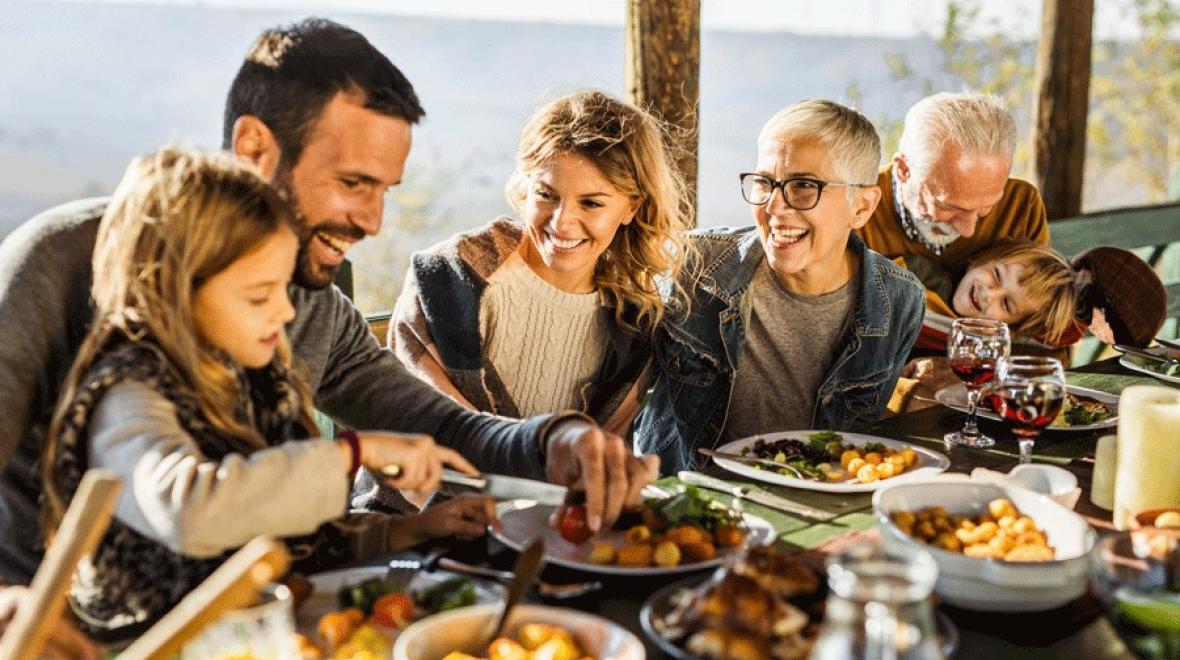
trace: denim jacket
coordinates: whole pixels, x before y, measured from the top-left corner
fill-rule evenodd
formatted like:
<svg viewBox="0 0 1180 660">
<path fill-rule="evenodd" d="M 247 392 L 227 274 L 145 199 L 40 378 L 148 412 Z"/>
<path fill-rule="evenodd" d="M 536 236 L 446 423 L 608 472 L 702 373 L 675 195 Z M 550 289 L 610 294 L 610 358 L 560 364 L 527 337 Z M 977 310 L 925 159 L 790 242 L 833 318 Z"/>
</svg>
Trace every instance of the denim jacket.
<svg viewBox="0 0 1180 660">
<path fill-rule="evenodd" d="M 655 385 L 636 426 L 636 447 L 638 452 L 659 454 L 664 475 L 703 465 L 706 459 L 695 450 L 699 447 L 715 448 L 725 427 L 737 362 L 744 339 L 743 301 L 750 283 L 765 254 L 756 228 L 718 229 L 694 232 L 692 239 L 701 254 L 695 280 L 686 286 L 691 303 L 688 317 L 671 312 L 656 334 Z M 855 431 L 879 420 L 921 326 L 924 310 L 923 288 L 915 276 L 867 248 L 855 234 L 850 235 L 848 248 L 860 256 L 856 303 L 839 354 L 818 390 L 811 428 Z"/>
</svg>

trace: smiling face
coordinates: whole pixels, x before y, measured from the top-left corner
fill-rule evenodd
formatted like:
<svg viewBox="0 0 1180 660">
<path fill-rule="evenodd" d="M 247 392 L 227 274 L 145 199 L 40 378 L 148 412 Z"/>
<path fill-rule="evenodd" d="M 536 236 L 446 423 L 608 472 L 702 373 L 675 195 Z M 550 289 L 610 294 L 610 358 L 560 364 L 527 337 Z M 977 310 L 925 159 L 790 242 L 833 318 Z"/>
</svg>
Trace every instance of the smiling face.
<svg viewBox="0 0 1180 660">
<path fill-rule="evenodd" d="M 522 253 L 527 264 L 543 279 L 561 290 L 573 293 L 588 293 L 595 289 L 593 276 L 598 259 L 610 246 L 621 226 L 630 224 L 639 204 L 638 200 L 620 191 L 609 183 L 594 164 L 584 157 L 567 153 L 559 153 L 547 164 L 529 174 L 527 191 L 522 210 L 523 219 L 526 223 L 528 240 L 522 244 Z"/>
<path fill-rule="evenodd" d="M 298 161 L 290 171 L 278 174 L 274 182 L 298 209 L 307 233 L 299 254 L 296 281 L 307 288 L 317 289 L 330 285 L 350 246 L 365 237 L 374 235 L 380 230 L 386 191 L 401 182 L 411 143 L 411 125 L 405 119 L 388 116 L 366 108 L 354 97 L 341 92 L 328 103 L 313 127 Z"/>
<path fill-rule="evenodd" d="M 952 307 L 957 314 L 964 317 L 985 318 L 1004 322 L 1015 326 L 1028 317 L 1038 303 L 1021 281 L 1026 271 L 1025 265 L 1017 262 L 993 262 L 973 266 L 962 279 L 955 291 L 952 301 Z"/>
<path fill-rule="evenodd" d="M 932 165 L 924 178 L 920 179 L 910 170 L 904 156 L 899 154 L 895 159 L 895 169 L 901 184 L 900 189 L 902 202 L 912 215 L 918 229 L 930 244 L 947 245 L 961 236 L 969 237 L 974 234 L 977 221 L 988 214 L 1001 201 L 1011 168 L 1011 159 L 1000 156 L 975 157 L 965 153 L 954 145 L 949 145 Z"/>
<path fill-rule="evenodd" d="M 271 361 L 282 336 L 283 326 L 294 317 L 294 309 L 286 291 L 293 273 L 299 241 L 292 230 L 283 228 L 264 239 L 258 246 L 203 282 L 193 293 L 193 318 L 199 335 L 207 343 L 226 352 L 236 362 L 248 368 L 262 367 Z"/>
<path fill-rule="evenodd" d="M 817 295 L 835 290 L 848 281 L 854 269 L 853 255 L 847 249 L 850 232 L 866 223 L 881 194 L 876 187 L 854 189 L 850 203 L 845 186 L 824 188 L 816 207 L 806 211 L 795 210 L 786 204 L 780 189 L 764 204 L 750 207 L 759 230 L 768 263 L 783 283 L 793 291 L 809 295 Z M 801 177 L 840 182 L 828 158 L 830 151 L 823 143 L 813 138 L 801 137 L 782 140 L 771 137 L 760 141 L 756 173 L 778 180 Z"/>
</svg>

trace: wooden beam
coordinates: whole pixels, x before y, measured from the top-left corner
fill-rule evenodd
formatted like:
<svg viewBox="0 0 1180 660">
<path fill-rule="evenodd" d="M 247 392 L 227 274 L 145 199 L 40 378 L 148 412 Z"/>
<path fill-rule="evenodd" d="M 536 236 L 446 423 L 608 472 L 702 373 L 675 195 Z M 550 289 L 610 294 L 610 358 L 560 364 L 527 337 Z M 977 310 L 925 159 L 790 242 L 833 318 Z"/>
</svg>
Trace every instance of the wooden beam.
<svg viewBox="0 0 1180 660">
<path fill-rule="evenodd" d="M 673 147 L 676 151 L 678 165 L 687 186 L 695 225 L 699 130 L 700 0 L 628 0 L 626 35 L 626 69 L 625 84 L 629 101 L 652 112 L 674 128 Z"/>
<path fill-rule="evenodd" d="M 1093 0 L 1044 0 L 1041 36 L 1038 49 L 1035 84 L 1036 102 L 1034 133 L 1034 153 L 1037 181 L 1050 220 L 1078 216 L 1081 210 L 1092 44 Z"/>
</svg>

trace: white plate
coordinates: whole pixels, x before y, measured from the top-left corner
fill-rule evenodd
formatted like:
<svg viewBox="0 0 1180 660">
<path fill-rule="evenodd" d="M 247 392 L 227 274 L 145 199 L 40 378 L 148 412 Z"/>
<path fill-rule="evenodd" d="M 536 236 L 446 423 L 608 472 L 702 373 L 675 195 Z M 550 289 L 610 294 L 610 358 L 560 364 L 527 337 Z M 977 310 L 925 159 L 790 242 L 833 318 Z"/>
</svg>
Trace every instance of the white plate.
<svg viewBox="0 0 1180 660">
<path fill-rule="evenodd" d="M 493 534 L 502 542 L 518 552 L 540 534 L 546 545 L 546 559 L 549 563 L 593 573 L 617 575 L 654 575 L 684 573 L 716 566 L 740 552 L 740 548 L 718 548 L 715 557 L 711 560 L 668 567 L 635 567 L 595 564 L 589 560 L 590 551 L 597 542 L 611 542 L 617 547 L 623 544 L 626 530 L 615 530 L 602 533 L 579 545 L 571 544 L 560 536 L 547 522 L 555 507 L 547 505 L 539 505 L 526 500 L 498 504 L 498 511 L 503 527 L 501 531 L 493 530 Z M 743 518 L 748 530 L 748 542 L 753 545 L 768 545 L 776 536 L 773 526 L 766 520 L 750 514 L 744 514 Z"/>
<path fill-rule="evenodd" d="M 1090 398 L 1115 408 L 1117 415 L 1093 424 L 1070 426 L 1049 426 L 1044 430 L 1051 431 L 1076 431 L 1099 430 L 1116 428 L 1118 423 L 1117 406 L 1119 397 L 1102 391 L 1067 385 L 1067 391 L 1073 394 Z M 959 383 L 942 388 L 937 391 L 934 398 L 943 405 L 961 412 L 967 412 L 967 391 L 965 383 Z M 996 421 L 1002 421 L 1000 417 L 988 407 L 981 405 L 977 409 L 977 415 L 983 418 Z"/>
<path fill-rule="evenodd" d="M 1119 359 L 1119 364 L 1128 369 L 1145 374 L 1169 383 L 1180 384 L 1180 376 L 1170 376 L 1153 370 L 1146 366 L 1150 361 L 1146 359 L 1131 355 L 1125 354 Z"/>
<path fill-rule="evenodd" d="M 849 483 L 806 480 L 773 472 L 773 468 L 759 469 L 734 460 L 715 458 L 714 462 L 720 467 L 736 474 L 769 483 L 808 490 L 843 493 L 872 492 L 886 485 L 906 483 L 931 477 L 944 471 L 950 466 L 950 459 L 938 452 L 896 440 L 864 434 L 841 432 L 841 443 L 850 443 L 858 447 L 868 443 L 879 443 L 896 450 L 913 449 L 919 455 L 919 463 L 917 467 L 894 477 L 869 483 Z M 742 439 L 718 447 L 718 451 L 739 454 L 744 447 L 751 446 L 759 439 L 770 442 L 786 439 L 798 439 L 806 443 L 806 436 L 821 431 L 810 430 L 771 433 Z"/>
<path fill-rule="evenodd" d="M 338 610 L 337 592 L 343 585 L 356 584 L 372 578 L 385 578 L 388 569 L 383 566 L 365 566 L 329 571 L 307 576 L 313 587 L 312 592 L 296 613 L 296 629 L 310 638 L 319 642 L 316 629 L 319 619 L 326 613 Z M 420 591 L 457 576 L 444 572 L 420 572 L 415 575 L 407 586 L 407 591 Z M 491 587 L 477 580 L 472 580 L 475 586 L 476 596 L 475 604 L 499 602 L 503 599 L 500 587 L 496 586 Z"/>
</svg>

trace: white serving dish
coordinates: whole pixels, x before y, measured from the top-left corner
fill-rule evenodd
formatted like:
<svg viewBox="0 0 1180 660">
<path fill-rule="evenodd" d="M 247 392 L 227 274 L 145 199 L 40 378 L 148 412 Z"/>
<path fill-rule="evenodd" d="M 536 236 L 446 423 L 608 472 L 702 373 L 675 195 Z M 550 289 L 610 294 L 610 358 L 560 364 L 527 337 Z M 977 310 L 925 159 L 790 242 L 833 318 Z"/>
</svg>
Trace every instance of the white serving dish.
<svg viewBox="0 0 1180 660">
<path fill-rule="evenodd" d="M 934 476 L 950 467 L 950 460 L 945 455 L 927 448 L 884 437 L 841 431 L 842 441 L 859 447 L 869 443 L 878 443 L 895 450 L 912 449 L 918 454 L 919 462 L 915 468 L 897 476 L 868 483 L 852 482 L 831 482 L 802 479 L 775 472 L 773 468 L 757 469 L 743 462 L 722 458 L 713 459 L 718 466 L 730 472 L 749 478 L 778 485 L 807 490 L 841 493 L 873 492 L 890 484 L 918 481 Z M 786 439 L 797 439 L 807 442 L 807 435 L 822 432 L 815 430 L 802 430 L 768 433 L 733 441 L 717 448 L 720 452 L 740 454 L 743 448 L 753 446 L 758 439 L 770 442 Z"/>
<path fill-rule="evenodd" d="M 1180 376 L 1170 375 L 1166 375 L 1149 367 L 1150 360 L 1130 354 L 1124 354 L 1119 360 L 1119 364 L 1127 369 L 1141 373 L 1169 383 L 1180 384 Z"/>
<path fill-rule="evenodd" d="M 476 648 L 487 641 L 495 620 L 502 608 L 502 604 L 488 604 L 462 608 L 430 616 L 408 627 L 398 637 L 392 649 L 393 660 L 439 660 L 452 651 L 459 650 L 481 657 L 486 656 L 486 648 Z M 518 628 L 525 623 L 546 623 L 560 626 L 571 632 L 574 638 L 587 655 L 604 660 L 642 660 L 645 656 L 644 647 L 636 636 L 620 626 L 601 617 L 570 609 L 528 604 L 521 604 L 514 608 L 510 616 L 503 636 L 515 639 Z"/>
<path fill-rule="evenodd" d="M 984 483 L 963 479 L 934 479 L 926 482 L 891 486 L 877 492 L 873 499 L 874 512 L 882 541 L 887 547 L 902 553 L 924 548 L 934 557 L 940 571 L 935 590 L 946 603 L 973 610 L 1015 612 L 1048 610 L 1064 605 L 1085 593 L 1089 578 L 1087 556 L 1095 542 L 1095 533 L 1080 516 L 1044 495 L 1022 488 Z M 953 515 L 978 515 L 987 511 L 987 502 L 1000 497 L 1008 498 L 1021 513 L 1032 518 L 1039 528 L 1045 531 L 1049 544 L 1055 548 L 1057 559 L 1050 561 L 1025 563 L 973 558 L 936 548 L 908 536 L 891 522 L 890 513 L 902 510 L 912 511 L 940 505 Z"/>
</svg>

